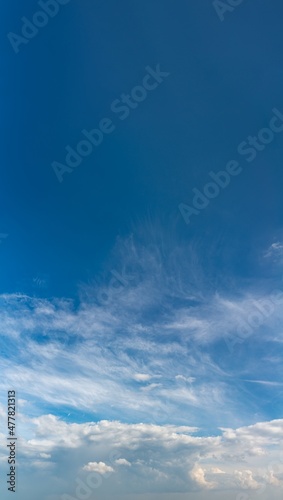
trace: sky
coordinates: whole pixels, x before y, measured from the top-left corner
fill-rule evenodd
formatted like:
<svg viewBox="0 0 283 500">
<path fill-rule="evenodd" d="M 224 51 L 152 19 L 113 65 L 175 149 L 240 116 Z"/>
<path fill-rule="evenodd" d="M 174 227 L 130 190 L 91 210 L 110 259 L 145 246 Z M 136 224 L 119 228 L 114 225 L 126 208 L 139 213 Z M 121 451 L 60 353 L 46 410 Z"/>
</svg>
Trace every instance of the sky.
<svg viewBox="0 0 283 500">
<path fill-rule="evenodd" d="M 11 498 L 7 486 L 8 460 L 7 391 L 16 391 L 16 497 L 21 500 L 109 500 L 113 498 L 137 500 L 245 500 L 282 498 L 283 480 L 283 377 L 283 198 L 282 1 L 273 0 L 272 5 L 263 0 L 191 0 L 187 2 L 115 0 L 17 0 L 4 6 L 0 21 L 2 64 L 2 144 L 0 212 L 0 429 L 0 498 Z"/>
</svg>

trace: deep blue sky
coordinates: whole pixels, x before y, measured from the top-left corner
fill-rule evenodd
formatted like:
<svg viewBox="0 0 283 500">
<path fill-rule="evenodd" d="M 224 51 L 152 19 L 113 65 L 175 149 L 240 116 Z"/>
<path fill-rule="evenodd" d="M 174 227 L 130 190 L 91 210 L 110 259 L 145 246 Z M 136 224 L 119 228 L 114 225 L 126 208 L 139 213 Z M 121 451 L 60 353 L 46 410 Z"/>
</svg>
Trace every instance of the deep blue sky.
<svg viewBox="0 0 283 500">
<path fill-rule="evenodd" d="M 30 17 L 39 9 L 34 1 L 15 2 L 7 7 L 2 23 L 3 81 L 3 140 L 1 196 L 1 232 L 10 234 L 1 249 L 1 290 L 10 292 L 28 287 L 27 282 L 39 273 L 49 276 L 49 294 L 75 295 L 77 282 L 97 273 L 114 244 L 116 236 L 131 233 L 132 225 L 149 214 L 175 221 L 184 240 L 207 233 L 207 240 L 225 232 L 232 248 L 240 242 L 236 256 L 245 268 L 246 248 L 257 238 L 282 225 L 282 133 L 250 165 L 245 162 L 245 171 L 188 228 L 179 217 L 178 206 L 182 201 L 189 204 L 193 187 L 202 187 L 207 181 L 208 171 L 222 169 L 228 160 L 237 158 L 237 146 L 244 139 L 268 124 L 274 106 L 283 111 L 282 86 L 282 47 L 281 24 L 283 9 L 281 1 L 274 2 L 272 9 L 263 1 L 245 1 L 232 13 L 226 13 L 224 22 L 219 21 L 211 1 L 174 3 L 165 1 L 146 4 L 134 1 L 124 3 L 123 8 L 114 1 L 99 2 L 71 0 L 27 45 L 21 44 L 19 54 L 15 54 L 6 36 L 8 30 L 20 34 L 22 16 Z M 110 106 L 113 100 L 140 83 L 147 65 L 155 67 L 157 63 L 171 75 L 123 122 L 115 118 L 116 130 L 70 175 L 60 185 L 50 165 L 53 160 L 63 161 L 66 144 L 75 146 L 81 138 L 81 129 L 96 127 L 102 117 L 111 116 Z"/>
</svg>

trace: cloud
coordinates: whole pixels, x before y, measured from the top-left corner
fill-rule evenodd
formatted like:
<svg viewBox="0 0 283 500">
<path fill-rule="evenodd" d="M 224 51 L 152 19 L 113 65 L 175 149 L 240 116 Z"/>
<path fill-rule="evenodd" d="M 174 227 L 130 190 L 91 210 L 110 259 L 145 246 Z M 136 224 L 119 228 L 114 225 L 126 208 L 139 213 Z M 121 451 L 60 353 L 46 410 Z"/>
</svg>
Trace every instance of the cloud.
<svg viewBox="0 0 283 500">
<path fill-rule="evenodd" d="M 18 464 L 27 478 L 33 473 L 34 482 L 40 481 L 48 495 L 57 494 L 58 500 L 65 492 L 74 497 L 77 484 L 91 484 L 95 479 L 99 494 L 104 498 L 110 499 L 112 494 L 122 495 L 126 492 L 135 498 L 146 491 L 159 493 L 172 492 L 172 499 L 175 493 L 200 491 L 223 492 L 234 494 L 242 491 L 273 487 L 275 495 L 283 487 L 283 459 L 282 455 L 283 429 L 283 420 L 264 422 L 241 428 L 223 430 L 219 436 L 197 436 L 190 427 L 169 425 L 128 424 L 117 421 L 104 421 L 75 424 L 68 423 L 52 415 L 42 415 L 41 417 L 30 419 L 26 417 L 29 430 L 27 438 L 20 438 Z M 254 456 L 251 452 L 252 448 L 262 448 L 265 453 Z M 44 477 L 39 475 L 44 468 Z M 63 475 L 58 483 L 58 474 Z M 1 456 L 6 454 L 2 449 Z"/>
<path fill-rule="evenodd" d="M 270 245 L 270 246 L 264 255 L 267 258 L 272 258 L 276 260 L 277 259 L 283 256 L 283 243 L 278 241 Z"/>
<path fill-rule="evenodd" d="M 269 484 L 277 486 L 282 486 L 282 481 L 280 481 L 276 476 L 275 478 L 274 471 L 272 470 L 268 470 L 266 474 L 264 476 L 264 480 Z M 282 475 L 281 473 L 281 477 L 282 479 Z"/>
<path fill-rule="evenodd" d="M 182 248 L 173 248 L 166 256 L 155 243 L 150 249 L 137 244 L 131 239 L 120 244 L 119 250 L 123 263 L 106 283 L 87 287 L 88 294 L 83 293 L 84 287 L 79 288 L 81 301 L 77 304 L 69 299 L 43 299 L 20 294 L 5 294 L 0 297 L 1 336 L 5 341 L 0 360 L 3 376 L 0 386 L 3 391 L 7 384 L 17 387 L 21 400 L 36 414 L 43 407 L 73 415 L 73 411 L 132 421 L 186 423 L 188 413 L 193 426 L 204 424 L 209 413 L 211 426 L 243 424 L 265 403 L 263 416 L 269 417 L 267 401 L 275 397 L 275 390 L 279 383 L 282 357 L 278 351 L 277 361 L 271 360 L 272 343 L 282 343 L 283 295 L 275 303 L 264 290 L 238 289 L 232 294 L 224 290 L 212 293 L 208 289 L 195 251 L 191 248 L 188 260 L 193 266 L 195 279 L 188 279 L 187 260 L 180 260 L 185 267 L 182 280 L 177 271 L 178 262 L 183 253 Z M 251 387 L 251 380 L 260 380 L 263 375 L 266 382 L 266 394 L 257 394 Z M 111 288 L 107 302 L 103 302 L 101 294 L 105 287 Z M 257 361 L 264 351 L 264 375 Z M 117 275 L 122 276 L 122 284 L 111 282 Z"/>
<path fill-rule="evenodd" d="M 207 489 L 215 488 L 217 485 L 217 483 L 207 481 L 205 477 L 205 470 L 197 465 L 196 464 L 190 473 L 191 478 L 197 483 L 197 485 L 203 488 Z"/>
<path fill-rule="evenodd" d="M 123 465 L 131 467 L 131 463 L 126 460 L 127 459 L 122 458 L 120 459 L 118 459 L 114 462 L 119 465 Z"/>
<path fill-rule="evenodd" d="M 103 462 L 98 462 L 100 463 L 94 462 L 89 462 L 89 463 L 83 466 L 82 468 L 84 471 L 91 472 L 96 472 L 102 475 L 105 475 L 106 473 L 113 472 L 114 470 L 112 467 L 107 465 Z"/>
<path fill-rule="evenodd" d="M 121 244 L 123 265 L 109 267 L 116 272 L 101 283 L 81 286 L 80 301 L 53 298 L 45 299 L 19 294 L 5 294 L 0 297 L 0 317 L 3 346 L 0 359 L 2 377 L 0 383 L 3 406 L 7 387 L 15 389 L 18 395 L 18 417 L 22 467 L 43 470 L 54 486 L 49 496 L 57 500 L 56 491 L 67 491 L 75 477 L 87 478 L 87 474 L 100 474 L 102 491 L 121 492 L 121 484 L 129 484 L 132 494 L 198 491 L 223 491 L 228 488 L 257 489 L 257 485 L 282 486 L 282 469 L 270 471 L 269 464 L 279 460 L 278 451 L 282 438 L 282 422 L 278 420 L 280 396 L 279 388 L 282 383 L 282 355 L 278 345 L 283 342 L 282 322 L 283 318 L 282 296 L 275 302 L 265 289 L 251 284 L 228 291 L 219 287 L 217 291 L 210 289 L 211 279 L 204 271 L 194 249 L 189 250 L 189 265 L 182 248 L 176 248 L 166 256 L 156 243 L 150 250 L 131 242 Z M 248 336 L 240 326 L 252 321 L 253 325 Z M 0 407 L 0 419 L 6 420 L 4 406 Z M 231 352 L 227 345 L 227 337 L 234 344 Z"/>
<path fill-rule="evenodd" d="M 239 486 L 244 489 L 251 489 L 251 490 L 260 488 L 260 485 L 253 477 L 252 471 L 248 470 L 244 470 L 240 471 L 236 470 L 235 473 L 235 477 L 237 481 Z"/>
<path fill-rule="evenodd" d="M 153 377 L 150 375 L 146 374 L 142 374 L 136 373 L 138 374 L 134 374 L 133 378 L 138 381 L 141 381 L 142 382 L 150 380 Z"/>
<path fill-rule="evenodd" d="M 186 377 L 182 375 L 176 375 L 175 378 L 177 380 L 179 380 L 190 383 L 190 384 L 194 382 L 196 380 L 195 377 Z"/>
<path fill-rule="evenodd" d="M 213 474 L 224 474 L 226 473 L 222 470 L 216 467 L 212 467 L 210 472 Z"/>
<path fill-rule="evenodd" d="M 150 391 L 154 389 L 162 386 L 162 384 L 160 383 L 153 383 L 151 384 L 150 384 L 141 388 L 142 391 Z"/>
</svg>

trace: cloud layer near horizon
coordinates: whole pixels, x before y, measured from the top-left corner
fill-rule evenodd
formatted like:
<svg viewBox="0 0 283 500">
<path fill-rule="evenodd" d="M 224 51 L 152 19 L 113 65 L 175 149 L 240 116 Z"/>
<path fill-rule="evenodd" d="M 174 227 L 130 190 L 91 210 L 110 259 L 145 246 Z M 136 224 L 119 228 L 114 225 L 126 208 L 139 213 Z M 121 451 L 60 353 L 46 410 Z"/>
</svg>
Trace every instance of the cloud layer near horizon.
<svg viewBox="0 0 283 500">
<path fill-rule="evenodd" d="M 21 432 L 30 434 L 28 438 L 20 438 L 18 444 L 19 453 L 18 465 L 22 475 L 22 499 L 28 498 L 25 494 L 29 487 L 24 478 L 33 476 L 36 488 L 29 498 L 34 499 L 44 484 L 45 500 L 60 500 L 65 493 L 79 499 L 78 492 L 90 490 L 98 498 L 110 498 L 114 493 L 135 495 L 147 492 L 165 493 L 172 492 L 172 499 L 175 493 L 224 491 L 233 499 L 242 492 L 254 493 L 266 493 L 271 486 L 274 494 L 279 494 L 283 485 L 283 457 L 282 453 L 283 431 L 283 420 L 274 420 L 236 429 L 229 428 L 221 429 L 221 435 L 201 437 L 195 435 L 199 429 L 186 426 L 141 424 L 126 424 L 116 421 L 89 422 L 81 424 L 69 424 L 51 414 L 32 419 L 21 413 L 19 417 L 21 424 Z M 6 458 L 2 452 L 1 461 L 5 462 Z M 1 418 L 5 412 L 1 406 Z"/>
</svg>

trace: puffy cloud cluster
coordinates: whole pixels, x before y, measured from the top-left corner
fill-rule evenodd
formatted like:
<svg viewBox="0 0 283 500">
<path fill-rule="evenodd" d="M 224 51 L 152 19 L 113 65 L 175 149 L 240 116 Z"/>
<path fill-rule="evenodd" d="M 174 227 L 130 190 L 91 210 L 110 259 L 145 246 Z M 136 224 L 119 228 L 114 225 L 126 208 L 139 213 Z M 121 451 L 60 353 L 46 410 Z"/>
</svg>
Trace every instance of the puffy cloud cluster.
<svg viewBox="0 0 283 500">
<path fill-rule="evenodd" d="M 82 467 L 82 470 L 89 472 L 93 471 L 98 473 L 102 475 L 106 474 L 110 472 L 113 472 L 114 470 L 112 467 L 107 465 L 103 462 L 89 462 L 89 463 Z"/>
<path fill-rule="evenodd" d="M 44 481 L 44 491 L 48 492 L 46 499 L 53 498 L 60 499 L 64 493 L 74 496 L 78 484 L 91 484 L 95 491 L 96 498 L 110 498 L 115 492 L 121 495 L 126 492 L 134 496 L 146 492 L 167 493 L 171 490 L 173 500 L 175 494 L 183 494 L 187 492 L 226 491 L 229 495 L 246 491 L 274 489 L 274 494 L 282 493 L 283 479 L 283 420 L 270 421 L 236 429 L 224 429 L 218 436 L 200 436 L 198 429 L 187 426 L 136 424 L 129 424 L 113 421 L 90 422 L 79 424 L 70 424 L 52 415 L 45 415 L 31 419 L 21 414 L 20 420 L 24 422 L 25 429 L 19 429 L 19 435 L 28 434 L 26 438 L 20 438 L 18 466 L 28 478 L 32 472 L 35 481 Z M 33 492 L 29 491 L 29 498 L 33 500 Z"/>
</svg>

